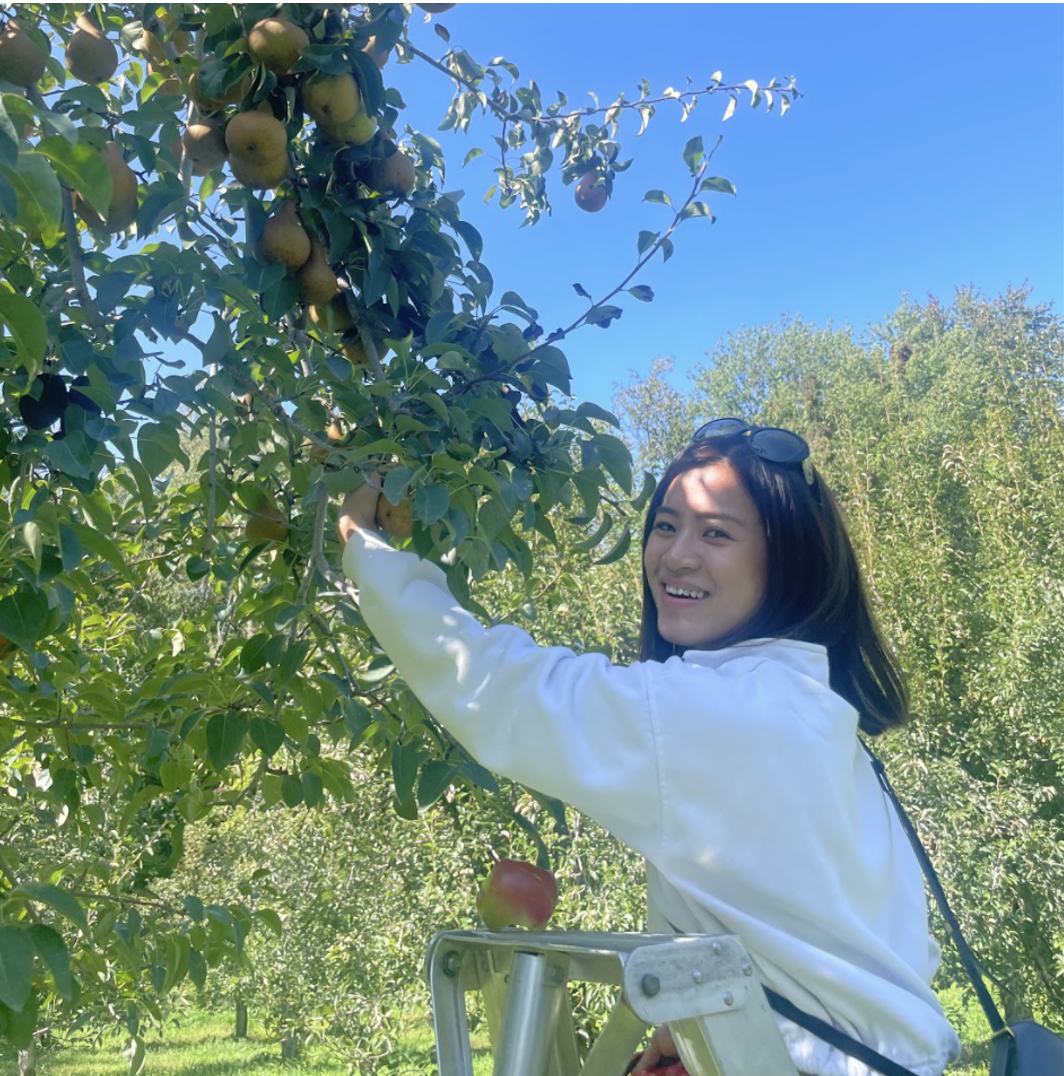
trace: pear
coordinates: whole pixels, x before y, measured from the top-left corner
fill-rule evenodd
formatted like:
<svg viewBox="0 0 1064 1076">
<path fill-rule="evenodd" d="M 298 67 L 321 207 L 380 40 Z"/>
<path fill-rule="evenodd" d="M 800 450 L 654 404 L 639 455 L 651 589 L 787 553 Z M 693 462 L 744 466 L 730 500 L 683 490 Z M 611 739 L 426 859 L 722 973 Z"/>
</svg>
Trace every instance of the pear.
<svg viewBox="0 0 1064 1076">
<path fill-rule="evenodd" d="M 608 193 L 606 187 L 598 182 L 601 174 L 597 169 L 593 168 L 584 174 L 577 186 L 574 196 L 577 206 L 586 212 L 593 213 L 599 212 L 605 205 L 608 199 Z"/>
<path fill-rule="evenodd" d="M 275 214 L 268 219 L 255 248 L 256 258 L 265 264 L 281 263 L 291 270 L 298 270 L 306 263 L 311 253 L 311 239 L 299 220 L 294 202 L 286 201 Z"/>
<path fill-rule="evenodd" d="M 0 37 L 0 78 L 17 85 L 27 88 L 34 86 L 45 73 L 47 55 L 25 31 L 17 20 L 11 18 Z"/>
<path fill-rule="evenodd" d="M 276 75 L 283 75 L 288 73 L 302 51 L 309 43 L 309 38 L 300 26 L 285 18 L 267 18 L 256 23 L 248 35 L 248 51 L 256 61 L 263 64 Z"/>
<path fill-rule="evenodd" d="M 283 514 L 267 493 L 260 491 L 255 500 L 245 527 L 245 538 L 251 547 L 267 543 L 285 541 L 288 535 L 288 524 Z"/>
<path fill-rule="evenodd" d="M 398 150 L 390 156 L 371 161 L 365 171 L 365 182 L 384 196 L 410 195 L 416 186 L 416 172 L 414 162 L 405 154 Z"/>
<path fill-rule="evenodd" d="M 200 76 L 200 71 L 192 74 L 189 80 L 189 95 L 197 106 L 204 112 L 213 112 L 220 111 L 229 105 L 237 104 L 246 97 L 251 87 L 251 81 L 250 76 L 246 76 L 235 83 L 216 97 L 208 97 L 199 90 Z M 208 60 L 207 64 L 219 62 Z"/>
<path fill-rule="evenodd" d="M 413 533 L 413 520 L 411 504 L 408 498 L 403 498 L 398 505 L 393 505 L 382 492 L 378 500 L 376 511 L 376 519 L 381 528 L 391 536 L 402 539 L 411 537 Z"/>
<path fill-rule="evenodd" d="M 228 162 L 234 178 L 250 189 L 274 189 L 286 180 L 289 173 L 289 164 L 287 153 L 271 160 L 263 161 L 249 160 L 231 154 Z"/>
<path fill-rule="evenodd" d="M 225 140 L 231 156 L 250 163 L 261 164 L 274 161 L 287 155 L 287 132 L 284 124 L 270 113 L 255 110 L 237 113 L 228 123 L 225 130 Z"/>
<path fill-rule="evenodd" d="M 355 336 L 345 340 L 342 347 L 342 353 L 353 366 L 367 368 L 371 366 L 370 358 L 359 336 Z M 389 350 L 384 345 L 382 341 L 374 340 L 377 355 L 379 360 L 383 361 Z"/>
<path fill-rule="evenodd" d="M 433 14 L 446 12 L 456 6 L 456 3 L 418 3 L 416 6 L 429 13 Z"/>
<path fill-rule="evenodd" d="M 192 163 L 192 174 L 196 176 L 204 176 L 225 162 L 228 157 L 228 150 L 220 122 L 209 121 L 202 118 L 187 125 L 180 141 L 185 155 Z"/>
<path fill-rule="evenodd" d="M 177 56 L 183 55 L 187 50 L 191 41 L 191 36 L 188 31 L 179 28 L 175 29 L 176 20 L 170 13 L 164 13 L 158 20 L 163 34 L 162 38 L 152 30 L 145 30 L 143 34 L 143 47 L 158 65 L 165 66 L 174 59 L 169 55 L 164 42 L 168 40 Z"/>
<path fill-rule="evenodd" d="M 329 264 L 325 248 L 315 236 L 310 236 L 310 255 L 298 273 L 301 301 L 311 305 L 311 320 L 317 324 L 314 314 L 314 309 L 326 306 L 339 292 L 336 275 Z"/>
<path fill-rule="evenodd" d="M 371 117 L 363 110 L 357 113 L 353 118 L 343 123 L 336 124 L 326 123 L 318 125 L 332 141 L 361 145 L 370 141 L 376 133 L 378 126 L 377 117 Z"/>
<path fill-rule="evenodd" d="M 309 310 L 309 316 L 312 323 L 324 332 L 342 334 L 352 331 L 355 327 L 354 320 L 342 297 L 337 297 L 325 305 L 310 305 Z"/>
<path fill-rule="evenodd" d="M 304 81 L 301 88 L 301 97 L 304 110 L 317 124 L 340 125 L 352 120 L 362 107 L 362 100 L 357 82 L 348 71 L 338 75 L 316 74 Z"/>
<path fill-rule="evenodd" d="M 100 154 L 111 175 L 112 183 L 112 194 L 106 218 L 102 220 L 92 207 L 75 195 L 77 212 L 89 227 L 113 233 L 126 230 L 134 221 L 138 210 L 137 189 L 137 176 L 125 161 L 120 146 L 112 140 L 105 144 Z"/>
<path fill-rule="evenodd" d="M 77 80 L 87 84 L 97 84 L 109 81 L 117 69 L 119 58 L 114 44 L 104 36 L 99 26 L 85 13 L 78 17 L 76 28 L 66 47 L 64 61 L 67 68 Z"/>
</svg>

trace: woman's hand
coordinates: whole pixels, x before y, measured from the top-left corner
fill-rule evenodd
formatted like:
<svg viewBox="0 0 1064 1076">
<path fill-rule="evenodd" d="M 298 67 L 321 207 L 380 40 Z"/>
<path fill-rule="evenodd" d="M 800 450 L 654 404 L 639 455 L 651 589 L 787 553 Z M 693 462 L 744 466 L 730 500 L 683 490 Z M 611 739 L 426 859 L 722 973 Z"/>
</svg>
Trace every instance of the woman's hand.
<svg viewBox="0 0 1064 1076">
<path fill-rule="evenodd" d="M 678 1057 L 677 1049 L 668 1025 L 660 1025 L 655 1030 L 648 1046 L 632 1071 L 632 1076 L 650 1071 L 657 1062 L 663 1057 L 674 1058 Z"/>
<path fill-rule="evenodd" d="M 346 545 L 347 541 L 355 531 L 363 530 L 376 531 L 378 527 L 376 515 L 378 501 L 381 494 L 380 477 L 377 473 L 366 474 L 366 481 L 363 485 L 347 494 L 342 503 L 338 523 L 338 531 L 341 543 Z"/>
</svg>

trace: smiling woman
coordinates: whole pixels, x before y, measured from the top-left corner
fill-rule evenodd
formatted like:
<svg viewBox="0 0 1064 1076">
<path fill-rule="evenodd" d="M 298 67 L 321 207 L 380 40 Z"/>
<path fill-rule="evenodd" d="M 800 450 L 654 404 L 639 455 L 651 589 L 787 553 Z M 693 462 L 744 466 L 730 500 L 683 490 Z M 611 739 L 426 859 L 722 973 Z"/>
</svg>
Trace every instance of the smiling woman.
<svg viewBox="0 0 1064 1076">
<path fill-rule="evenodd" d="M 422 703 L 486 766 L 545 794 L 559 797 L 604 825 L 647 860 L 649 931 L 737 934 L 752 955 L 760 980 L 806 1014 L 821 1019 L 920 1076 L 938 1076 L 959 1046 L 929 985 L 938 963 L 919 866 L 860 744 L 858 730 L 875 735 L 908 720 L 906 687 L 873 622 L 848 535 L 830 492 L 808 459 L 808 446 L 798 435 L 723 419 L 704 427 L 667 469 L 649 507 L 643 542 L 643 659 L 631 666 L 614 665 L 601 655 L 538 647 L 526 633 L 505 624 L 486 629 L 455 602 L 438 567 L 390 547 L 375 534 L 379 490 L 370 483 L 347 495 L 339 519 L 346 571 L 358 585 L 363 617 Z M 814 1076 L 864 1076 L 868 1069 L 781 1015 L 777 1022 L 799 1072 Z M 660 1028 L 634 1071 L 645 1071 L 673 1049 L 667 1028 Z"/>
</svg>

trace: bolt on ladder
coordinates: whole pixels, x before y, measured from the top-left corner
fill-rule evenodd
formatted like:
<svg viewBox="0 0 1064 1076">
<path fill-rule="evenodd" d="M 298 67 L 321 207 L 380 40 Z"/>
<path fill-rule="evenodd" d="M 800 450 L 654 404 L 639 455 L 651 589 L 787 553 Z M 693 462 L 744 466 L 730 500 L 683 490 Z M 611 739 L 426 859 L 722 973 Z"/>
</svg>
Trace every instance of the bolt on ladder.
<svg viewBox="0 0 1064 1076">
<path fill-rule="evenodd" d="M 445 931 L 434 936 L 426 957 L 440 1076 L 473 1076 L 465 993 L 480 991 L 492 1045 L 494 1076 L 620 1076 L 651 1026 L 668 1023 L 690 1076 L 797 1076 L 744 946 L 733 936 L 509 931 Z M 581 1063 L 566 984 L 575 980 L 620 987 L 618 999 L 602 1031 Z"/>
</svg>

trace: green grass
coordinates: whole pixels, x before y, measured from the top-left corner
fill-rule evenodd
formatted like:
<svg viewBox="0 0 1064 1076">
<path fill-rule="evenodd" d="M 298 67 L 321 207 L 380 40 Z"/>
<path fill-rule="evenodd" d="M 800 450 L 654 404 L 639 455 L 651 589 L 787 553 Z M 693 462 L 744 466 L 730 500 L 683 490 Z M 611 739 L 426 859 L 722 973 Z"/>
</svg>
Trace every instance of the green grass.
<svg viewBox="0 0 1064 1076">
<path fill-rule="evenodd" d="M 251 1023 L 248 1038 L 239 1041 L 233 1037 L 232 1015 L 197 1011 L 168 1025 L 164 1035 L 148 1038 L 145 1076 L 351 1076 L 347 1063 L 324 1048 L 310 1046 L 298 1061 L 282 1062 L 280 1043 Z M 73 1044 L 38 1051 L 37 1076 L 129 1076 L 128 1060 L 123 1054 L 124 1043 L 117 1036 L 106 1038 L 99 1047 Z M 411 1032 L 396 1044 L 395 1052 L 379 1067 L 383 1076 L 431 1076 L 436 1073 L 432 1027 L 426 1018 L 424 1029 Z M 475 1076 L 489 1076 L 491 1068 L 490 1054 L 483 1041 L 475 1041 Z M 14 1073 L 16 1064 L 10 1051 L 0 1046 L 0 1072 Z"/>
<path fill-rule="evenodd" d="M 347 1063 L 322 1047 L 309 1047 L 298 1061 L 282 1062 L 279 1042 L 251 1023 L 248 1038 L 239 1041 L 233 1037 L 232 1014 L 211 1013 L 197 1010 L 168 1024 L 163 1037 L 153 1036 L 148 1040 L 145 1076 L 352 1076 Z M 122 1051 L 124 1044 L 117 1036 L 106 1039 L 99 1047 L 72 1044 L 39 1051 L 37 1076 L 128 1076 L 128 1062 Z M 436 1076 L 432 1026 L 427 1018 L 414 1022 L 412 1029 L 396 1044 L 394 1053 L 380 1064 L 380 1076 Z M 490 1076 L 492 1063 L 485 1036 L 474 1035 L 474 1076 Z M 961 1065 L 948 1070 L 948 1076 L 986 1076 L 986 1067 L 981 1065 Z M 5 1047 L 0 1047 L 0 1073 L 15 1073 L 14 1055 Z"/>
</svg>

